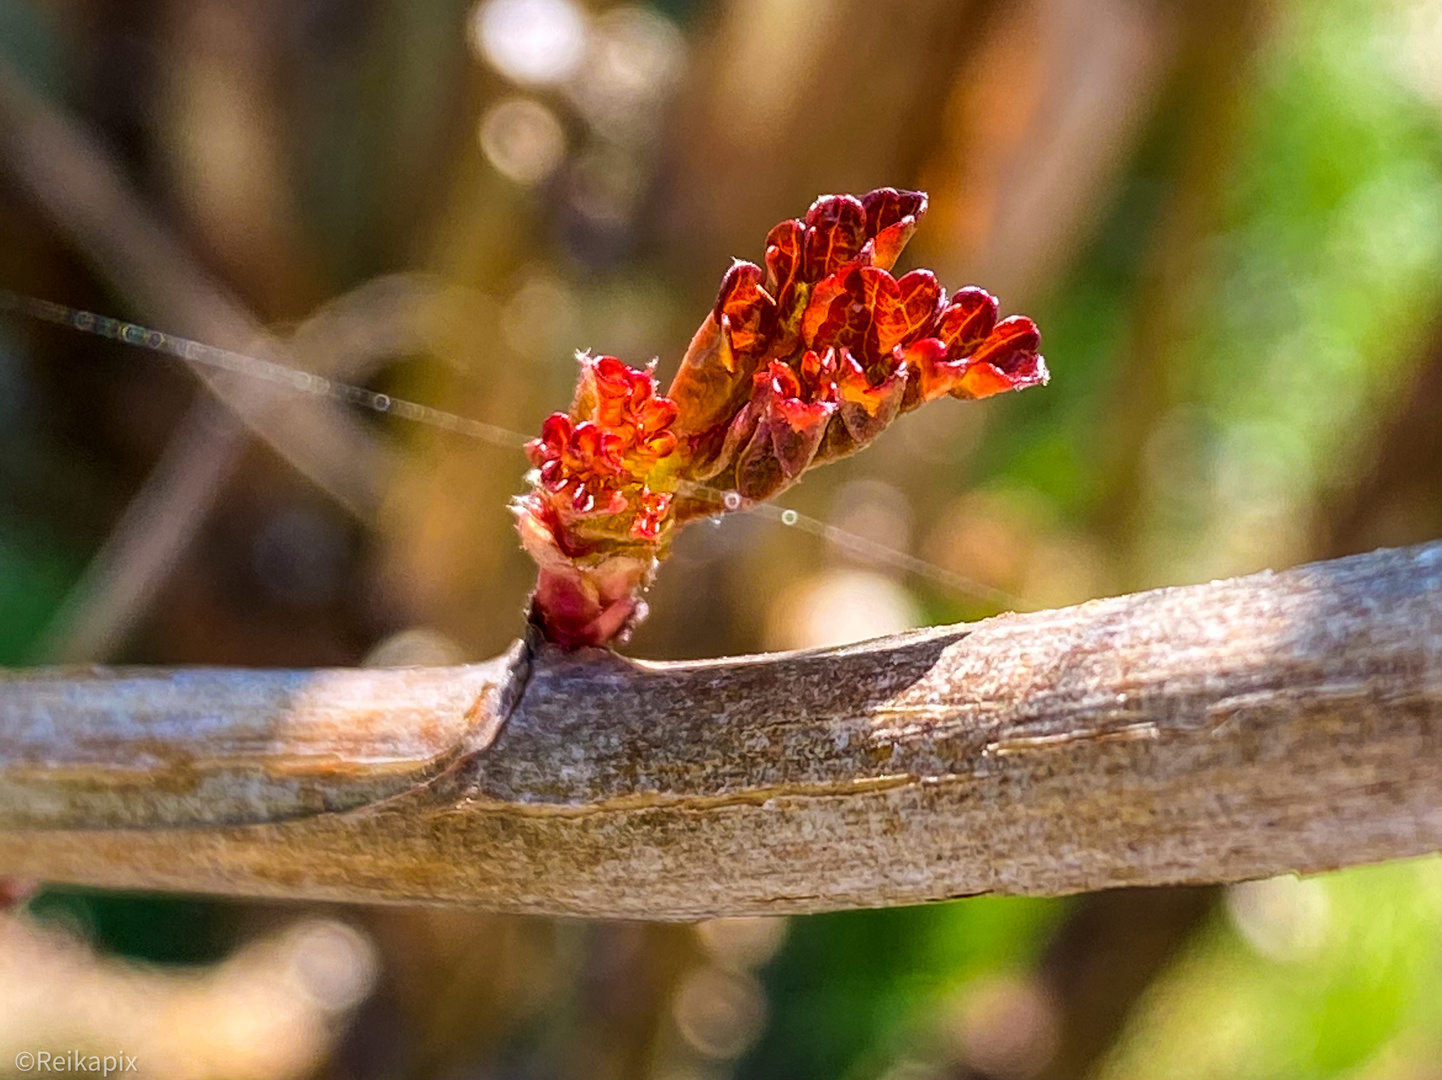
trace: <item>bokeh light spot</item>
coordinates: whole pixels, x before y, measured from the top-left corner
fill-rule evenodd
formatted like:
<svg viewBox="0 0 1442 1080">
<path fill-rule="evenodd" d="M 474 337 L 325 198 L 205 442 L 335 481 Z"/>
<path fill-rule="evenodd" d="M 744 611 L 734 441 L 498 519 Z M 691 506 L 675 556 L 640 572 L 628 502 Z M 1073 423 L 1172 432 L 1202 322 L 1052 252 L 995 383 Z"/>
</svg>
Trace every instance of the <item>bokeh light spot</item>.
<svg viewBox="0 0 1442 1080">
<path fill-rule="evenodd" d="M 569 0 L 486 0 L 473 11 L 470 30 L 472 43 L 477 52 L 500 74 L 521 85 L 536 86 L 555 84 L 569 78 L 579 65 L 586 50 L 587 30 L 585 16 L 580 8 Z"/>
<path fill-rule="evenodd" d="M 553 174 L 564 158 L 566 151 L 566 137 L 561 123 L 545 105 L 527 98 L 511 98 L 498 103 L 488 110 L 479 125 L 479 140 L 482 151 L 490 164 L 506 178 L 524 186 L 536 186 Z"/>
</svg>

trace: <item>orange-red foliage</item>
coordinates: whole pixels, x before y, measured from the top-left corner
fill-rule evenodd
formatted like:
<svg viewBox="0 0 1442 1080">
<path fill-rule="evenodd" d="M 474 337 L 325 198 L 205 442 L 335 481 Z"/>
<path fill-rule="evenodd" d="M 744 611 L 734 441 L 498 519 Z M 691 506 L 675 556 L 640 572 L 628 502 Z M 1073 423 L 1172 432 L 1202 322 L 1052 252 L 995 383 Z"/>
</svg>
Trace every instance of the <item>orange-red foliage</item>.
<svg viewBox="0 0 1442 1080">
<path fill-rule="evenodd" d="M 715 305 L 695 335 L 667 395 L 661 397 L 652 369 L 632 369 L 614 357 L 582 355 L 578 391 L 569 413 L 554 413 L 527 449 L 535 468 L 532 491 L 516 503 L 521 538 L 540 568 L 532 618 L 549 639 L 569 648 L 621 640 L 645 611 L 641 597 L 679 524 L 724 509 L 718 491 L 735 491 L 737 505 L 769 498 L 797 481 L 807 468 L 853 452 L 875 439 L 898 415 L 943 395 L 972 400 L 1047 382 L 1036 324 L 1021 315 L 998 321 L 998 301 L 983 289 L 967 286 L 950 298 L 929 270 L 914 270 L 896 279 L 890 270 L 927 209 L 925 193 L 882 188 L 863 196 L 831 195 L 816 200 L 803 219 L 783 221 L 768 234 L 763 267 L 738 260 L 724 276 Z"/>
</svg>

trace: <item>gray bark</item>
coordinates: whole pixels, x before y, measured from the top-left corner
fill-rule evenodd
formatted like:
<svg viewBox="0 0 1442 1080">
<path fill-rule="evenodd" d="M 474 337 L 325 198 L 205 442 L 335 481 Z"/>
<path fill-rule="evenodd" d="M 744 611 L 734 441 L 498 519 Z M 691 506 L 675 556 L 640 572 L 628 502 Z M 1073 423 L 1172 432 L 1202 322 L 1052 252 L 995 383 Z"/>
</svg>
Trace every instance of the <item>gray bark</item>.
<svg viewBox="0 0 1442 1080">
<path fill-rule="evenodd" d="M 979 893 L 1058 894 L 1123 885 L 1228 881 L 1414 855 L 1442 848 L 1442 542 L 1197 586 L 1159 590 L 1052 611 L 916 632 L 835 650 L 675 664 L 642 664 L 599 652 L 566 656 L 532 644 L 489 663 L 450 669 L 290 671 L 59 669 L 12 673 L 0 680 L 0 875 L 115 886 L 354 901 L 461 902 L 496 910 L 668 919 L 890 905 Z"/>
</svg>

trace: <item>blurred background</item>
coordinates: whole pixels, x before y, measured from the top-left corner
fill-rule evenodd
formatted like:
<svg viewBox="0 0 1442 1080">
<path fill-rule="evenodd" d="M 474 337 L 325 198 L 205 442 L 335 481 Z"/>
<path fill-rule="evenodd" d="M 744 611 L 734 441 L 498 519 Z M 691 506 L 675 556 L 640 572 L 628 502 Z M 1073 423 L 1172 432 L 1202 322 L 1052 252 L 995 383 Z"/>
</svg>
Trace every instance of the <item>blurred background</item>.
<svg viewBox="0 0 1442 1080">
<path fill-rule="evenodd" d="M 819 471 L 782 500 L 801 513 L 979 584 L 971 595 L 782 523 L 739 515 L 683 535 L 628 653 L 666 659 L 815 645 L 996 613 L 993 589 L 1039 608 L 1442 537 L 1442 0 L 652 0 L 0 0 L 0 287 L 137 321 L 528 432 L 569 400 L 577 347 L 674 368 L 732 256 L 760 261 L 765 230 L 823 193 L 892 185 L 928 189 L 932 208 L 901 266 L 930 265 L 948 285 L 981 284 L 1041 323 L 1052 386 L 982 403 L 941 403 L 902 421 L 865 454 Z M 506 918 L 455 911 L 284 906 L 51 889 L 0 921 L 0 1077 L 22 1049 L 125 1051 L 152 1077 L 606 1080 L 907 1080 L 1192 1077 L 1442 1078 L 1442 861 L 1428 860 L 1229 888 L 1126 890 L 1061 901 L 986 898 L 913 909 L 672 926 Z M 516 544 L 507 507 L 526 465 L 517 451 L 218 376 L 68 329 L 0 318 L 0 664 L 75 661 L 295 666 L 449 662 L 495 655 L 517 634 L 533 569 Z"/>
</svg>

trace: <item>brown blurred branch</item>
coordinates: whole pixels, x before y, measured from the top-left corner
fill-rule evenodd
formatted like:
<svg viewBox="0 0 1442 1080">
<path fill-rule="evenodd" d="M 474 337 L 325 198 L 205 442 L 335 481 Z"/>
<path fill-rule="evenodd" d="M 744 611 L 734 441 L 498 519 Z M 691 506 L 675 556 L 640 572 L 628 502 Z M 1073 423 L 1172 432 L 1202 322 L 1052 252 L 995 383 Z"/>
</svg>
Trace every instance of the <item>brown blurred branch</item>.
<svg viewBox="0 0 1442 1080">
<path fill-rule="evenodd" d="M 11 67 L 0 60 L 0 169 L 10 173 L 103 277 L 135 302 L 144 315 L 169 331 L 197 337 L 220 347 L 254 351 L 286 363 L 289 355 L 245 308 L 200 267 L 184 245 L 156 220 L 129 187 L 119 167 L 83 129 L 28 89 Z M 388 450 L 338 404 L 297 398 L 273 387 L 249 382 L 194 366 L 196 377 L 244 424 L 348 511 L 367 519 L 380 503 L 382 479 L 391 467 Z"/>
<path fill-rule="evenodd" d="M 1104 472 L 1104 496 L 1097 505 L 1096 524 L 1118 554 L 1123 581 L 1130 587 L 1146 584 L 1142 546 L 1148 534 L 1149 504 L 1154 497 L 1147 479 L 1147 463 L 1159 430 L 1174 418 L 1174 408 L 1188 399 L 1185 369 L 1175 361 L 1178 348 L 1196 323 L 1198 284 L 1206 262 L 1198 255 L 1222 226 L 1227 186 L 1233 177 L 1248 83 L 1244 77 L 1269 26 L 1266 7 L 1232 0 L 1222 4 L 1184 6 L 1179 54 L 1163 110 L 1180 136 L 1164 158 L 1165 200 L 1147 253 L 1133 304 L 1134 317 L 1129 355 L 1118 369 L 1113 397 L 1109 460 Z"/>
<path fill-rule="evenodd" d="M 35 655 L 46 661 L 77 662 L 109 659 L 149 607 L 150 602 L 197 535 L 245 443 L 243 428 L 229 418 L 222 403 L 204 396 L 192 405 L 146 480 L 53 619 Z M 363 381 L 386 359 L 420 348 L 423 337 L 419 309 L 441 292 L 440 284 L 422 275 L 397 274 L 375 278 L 327 304 L 305 320 L 286 341 L 288 353 L 303 360 L 308 372 L 349 381 Z"/>
<path fill-rule="evenodd" d="M 731 2 L 717 6 L 718 20 L 678 102 L 666 230 L 695 265 L 724 268 L 729 256 L 749 254 L 735 249 L 736 237 L 758 238 L 790 208 L 800 209 L 824 191 L 862 191 L 884 184 L 914 185 L 916 174 L 937 134 L 938 104 L 980 41 L 977 29 L 999 5 L 992 0 L 912 0 L 878 19 L 875 5 L 862 0 L 821 0 L 797 6 Z M 844 54 L 853 70 L 868 72 L 865 79 L 836 79 L 834 57 Z"/>
<path fill-rule="evenodd" d="M 948 73 L 944 110 L 927 132 L 927 155 L 918 179 L 932 197 L 930 216 L 917 244 L 943 280 L 981 280 L 1008 304 L 1024 306 L 1053 283 L 1092 234 L 1156 112 L 1159 99 L 1189 41 L 1214 29 L 1182 18 L 1174 6 L 1137 4 L 1127 0 L 1033 0 L 1000 6 L 971 31 L 971 49 Z"/>
<path fill-rule="evenodd" d="M 508 658 L 466 668 L 296 672 L 55 670 L 12 673 L 0 687 L 0 874 L 96 884 L 348 900 L 468 902 L 495 909 L 668 919 L 896 904 L 984 892 L 1054 894 L 1124 885 L 1226 881 L 1418 854 L 1442 848 L 1442 542 L 1199 586 L 1159 590 L 1053 611 L 907 634 L 841 650 L 665 665 L 519 648 Z"/>
<path fill-rule="evenodd" d="M 1350 486 L 1323 506 L 1317 526 L 1322 554 L 1349 554 L 1375 546 L 1375 542 L 1406 543 L 1435 534 L 1442 525 L 1442 423 L 1442 325 L 1438 326 L 1415 373 L 1399 383 L 1397 395 L 1374 437 L 1368 440 L 1373 449 L 1372 459 Z"/>
<path fill-rule="evenodd" d="M 1104 1057 L 1117 1040 L 1142 994 L 1173 962 L 1210 915 L 1222 890 L 1215 887 L 1169 887 L 1155 888 L 1125 888 L 1093 895 L 1080 902 L 1047 950 L 1040 965 L 1040 978 L 1058 1006 L 1058 1037 L 1053 1055 L 1033 1080 L 1076 1080 L 1096 1074 Z"/>
</svg>

